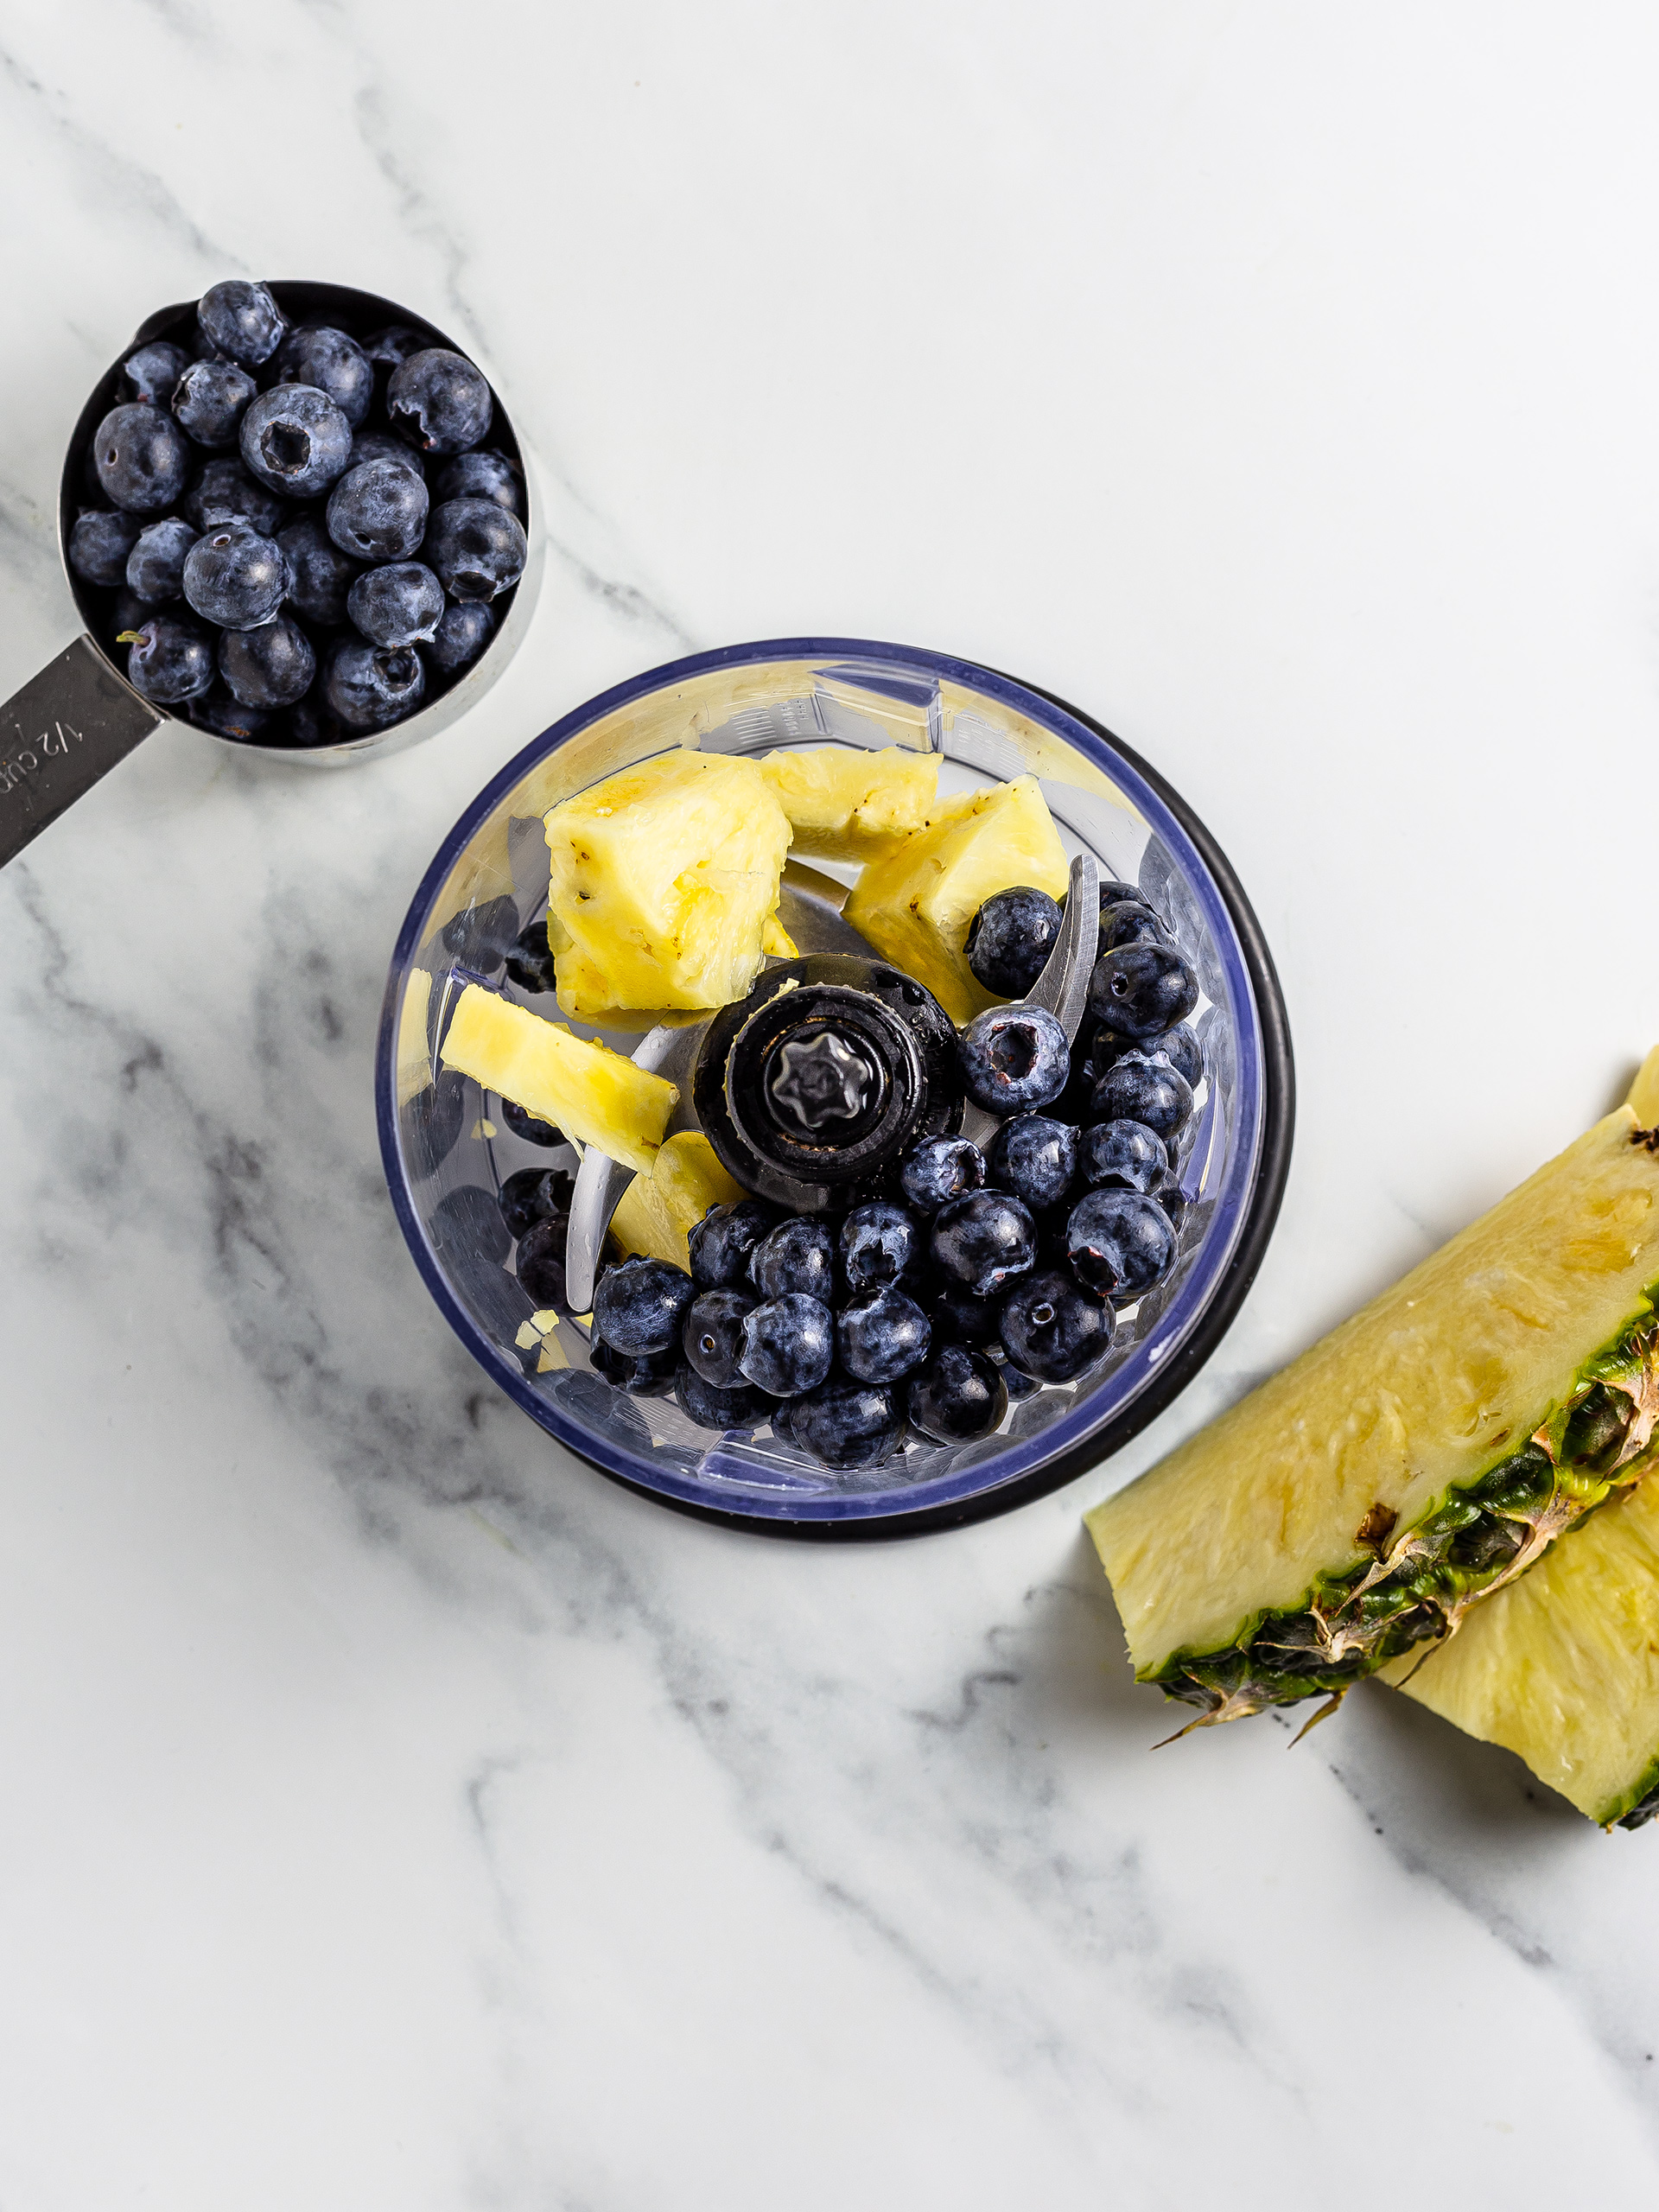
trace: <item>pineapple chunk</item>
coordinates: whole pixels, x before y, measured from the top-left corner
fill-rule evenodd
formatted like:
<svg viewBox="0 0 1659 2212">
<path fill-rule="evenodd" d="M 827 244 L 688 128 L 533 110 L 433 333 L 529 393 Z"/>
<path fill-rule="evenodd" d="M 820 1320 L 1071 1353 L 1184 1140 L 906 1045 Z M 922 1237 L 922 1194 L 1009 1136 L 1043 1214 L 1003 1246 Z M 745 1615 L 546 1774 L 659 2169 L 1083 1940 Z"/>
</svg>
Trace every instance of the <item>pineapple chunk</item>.
<svg viewBox="0 0 1659 2212">
<path fill-rule="evenodd" d="M 569 1136 L 643 1173 L 650 1173 L 664 1139 L 669 1116 L 679 1096 L 677 1085 L 597 1042 L 578 1039 L 569 1030 L 476 984 L 467 984 L 461 993 L 442 1043 L 442 1061 L 556 1126 Z"/>
<path fill-rule="evenodd" d="M 937 806 L 939 756 L 893 747 L 876 752 L 827 746 L 802 752 L 774 751 L 758 762 L 794 829 L 793 850 L 798 855 L 864 862 L 887 857 L 901 840 L 921 828 Z"/>
<path fill-rule="evenodd" d="M 679 750 L 623 771 L 556 806 L 544 817 L 550 866 L 549 931 L 561 1005 L 579 1018 L 592 1019 L 610 1008 L 714 1008 L 741 998 L 763 966 L 763 933 L 777 906 L 791 825 L 753 761 Z"/>
<path fill-rule="evenodd" d="M 640 1255 L 660 1258 L 690 1273 L 689 1232 L 714 1205 L 738 1201 L 747 1195 L 721 1165 L 709 1141 L 700 1133 L 681 1132 L 664 1141 L 650 1174 L 637 1176 L 625 1192 L 612 1221 L 611 1235 L 624 1256 Z"/>
<path fill-rule="evenodd" d="M 1058 899 L 1066 892 L 1070 871 L 1038 781 L 1022 777 L 938 804 L 925 824 L 886 858 L 867 864 L 846 904 L 845 917 L 880 953 L 929 988 L 956 1022 L 963 1023 L 997 1001 L 971 976 L 963 949 L 969 925 L 980 906 L 995 893 L 1018 886 L 1033 886 Z"/>
</svg>

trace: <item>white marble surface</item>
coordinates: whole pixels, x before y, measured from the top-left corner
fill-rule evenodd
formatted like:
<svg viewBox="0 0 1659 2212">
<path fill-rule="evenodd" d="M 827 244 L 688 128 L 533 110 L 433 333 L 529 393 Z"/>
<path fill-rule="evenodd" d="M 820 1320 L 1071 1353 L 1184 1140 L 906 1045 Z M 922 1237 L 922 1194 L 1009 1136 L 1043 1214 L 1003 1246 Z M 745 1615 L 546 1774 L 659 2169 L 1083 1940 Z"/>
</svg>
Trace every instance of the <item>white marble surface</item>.
<svg viewBox="0 0 1659 2212">
<path fill-rule="evenodd" d="M 1637 2201 L 1659 2181 L 1659 1833 L 1605 1839 L 1492 1754 L 1375 1688 L 1295 1751 L 1271 1718 L 1149 1753 L 1168 1712 L 1130 1683 L 1080 1512 L 1503 1190 L 1604 1106 L 1659 1027 L 1651 928 L 1659 664 L 1659 302 L 1651 271 L 1659 35 L 1646 9 L 1404 5 L 634 7 L 19 0 L 0 29 L 8 338 L 0 436 L 0 687 L 21 683 L 71 632 L 51 526 L 60 441 L 92 379 L 147 310 L 235 271 L 361 282 L 429 311 L 489 361 L 541 466 L 553 543 L 531 640 L 477 715 L 434 747 L 333 779 L 292 773 L 167 731 L 0 878 L 4 1545 L 0 1549 L 0 2194 L 5 2210 L 661 2212 L 1399 2203 Z M 686 648 L 807 629 L 912 639 L 1018 670 L 1088 705 L 1163 768 L 1208 818 L 1253 892 L 1284 974 L 1301 1063 L 1301 1125 L 1283 1223 L 1255 1292 L 1202 1382 L 1122 1459 L 1009 1520 L 912 1546 L 825 1552 L 741 1539 L 652 1510 L 568 1460 L 482 1382 L 423 1297 L 385 1200 L 371 1126 L 370 1037 L 396 922 L 443 829 L 512 750 L 598 687 Z"/>
</svg>

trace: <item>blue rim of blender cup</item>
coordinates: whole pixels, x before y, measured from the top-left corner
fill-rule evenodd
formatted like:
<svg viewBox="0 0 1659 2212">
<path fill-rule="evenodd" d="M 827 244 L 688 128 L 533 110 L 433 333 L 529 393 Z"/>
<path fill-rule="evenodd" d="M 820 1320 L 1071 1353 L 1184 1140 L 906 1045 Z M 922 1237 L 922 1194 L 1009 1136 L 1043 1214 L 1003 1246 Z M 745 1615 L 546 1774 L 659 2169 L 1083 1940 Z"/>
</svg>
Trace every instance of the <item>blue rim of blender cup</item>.
<svg viewBox="0 0 1659 2212">
<path fill-rule="evenodd" d="M 1288 1167 L 1295 1090 L 1287 1021 L 1272 959 L 1248 900 L 1216 842 L 1164 779 L 1096 721 L 1052 695 L 977 664 L 928 650 L 842 637 L 757 641 L 686 657 L 639 674 L 580 705 L 542 733 L 499 771 L 450 830 L 422 880 L 395 944 L 377 1046 L 376 1109 L 383 1162 L 394 1208 L 418 1272 L 451 1327 L 491 1378 L 542 1427 L 588 1463 L 640 1494 L 696 1516 L 761 1533 L 834 1541 L 919 1534 L 1000 1514 L 1060 1486 L 1118 1449 L 1170 1402 L 1213 1351 L 1253 1280 L 1275 1221 Z M 1222 1189 L 1189 1276 L 1149 1333 L 1099 1389 L 1033 1435 L 951 1473 L 886 1492 L 742 1497 L 594 1434 L 532 1389 L 521 1370 L 487 1338 L 453 1292 L 417 1217 L 399 1147 L 394 1067 L 400 990 L 438 893 L 478 829 L 529 772 L 560 746 L 620 708 L 710 671 L 782 660 L 874 664 L 917 669 L 1001 702 L 1067 742 L 1108 774 L 1162 841 L 1206 917 L 1229 994 L 1237 1051 L 1236 1142 Z"/>
</svg>

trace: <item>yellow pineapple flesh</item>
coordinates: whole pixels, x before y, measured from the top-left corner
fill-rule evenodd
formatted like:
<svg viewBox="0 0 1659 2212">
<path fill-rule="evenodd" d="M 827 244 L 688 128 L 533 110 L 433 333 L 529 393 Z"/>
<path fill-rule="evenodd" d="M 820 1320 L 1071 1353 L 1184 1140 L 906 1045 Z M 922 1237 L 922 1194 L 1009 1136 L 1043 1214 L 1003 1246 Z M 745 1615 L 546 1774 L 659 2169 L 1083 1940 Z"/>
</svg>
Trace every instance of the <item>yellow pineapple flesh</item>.
<svg viewBox="0 0 1659 2212">
<path fill-rule="evenodd" d="M 544 817 L 550 861 L 549 944 L 554 954 L 557 996 L 566 1012 L 594 1020 L 613 1009 L 711 1009 L 741 998 L 762 968 L 768 924 L 775 913 L 791 828 L 768 781 L 752 760 L 679 750 L 624 770 L 556 806 Z"/>
<path fill-rule="evenodd" d="M 792 825 L 795 855 L 863 862 L 887 856 L 902 840 L 920 829 L 937 809 L 939 755 L 894 747 L 875 751 L 844 747 L 823 747 L 798 752 L 779 751 L 765 756 L 757 763 Z"/>
<path fill-rule="evenodd" d="M 611 1223 L 611 1236 L 623 1256 L 655 1256 L 690 1273 L 689 1233 L 715 1205 L 736 1202 L 747 1195 L 721 1165 L 708 1139 L 698 1132 L 680 1132 L 664 1142 L 650 1174 L 637 1176 L 626 1190 Z"/>
<path fill-rule="evenodd" d="M 1069 865 L 1036 779 L 1022 777 L 938 804 L 923 825 L 888 855 L 865 866 L 845 906 L 845 918 L 877 950 L 931 991 L 954 1020 L 961 1024 L 997 1001 L 972 976 L 963 950 L 969 928 L 980 906 L 995 893 L 1019 886 L 1034 887 L 1058 899 L 1067 890 Z"/>
<path fill-rule="evenodd" d="M 569 1030 L 477 984 L 467 984 L 460 994 L 442 1046 L 442 1062 L 562 1129 L 566 1135 L 639 1172 L 649 1175 L 664 1140 L 668 1120 L 679 1096 L 677 1085 L 599 1043 L 577 1038 Z"/>
</svg>

